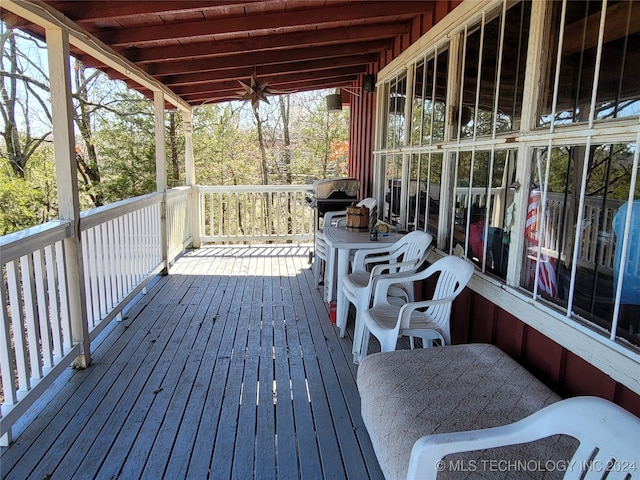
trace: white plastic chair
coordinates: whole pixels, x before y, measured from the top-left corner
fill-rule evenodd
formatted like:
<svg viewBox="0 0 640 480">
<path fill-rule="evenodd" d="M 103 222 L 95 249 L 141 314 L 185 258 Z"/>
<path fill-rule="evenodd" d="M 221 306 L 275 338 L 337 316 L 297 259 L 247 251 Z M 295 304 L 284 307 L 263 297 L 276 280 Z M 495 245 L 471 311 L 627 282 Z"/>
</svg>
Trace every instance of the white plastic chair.
<svg viewBox="0 0 640 480">
<path fill-rule="evenodd" d="M 313 267 L 314 279 L 316 287 L 320 284 L 320 277 L 327 260 L 328 249 L 324 237 L 322 229 L 328 225 L 338 225 L 346 219 L 346 210 L 330 211 L 325 213 L 323 217 L 323 228 L 315 231 L 314 248 L 314 258 Z M 357 203 L 357 206 L 366 206 L 369 210 L 371 214 L 377 205 L 376 199 L 368 197 Z"/>
<path fill-rule="evenodd" d="M 379 279 L 376 283 L 372 308 L 363 312 L 362 318 L 364 330 L 360 360 L 366 356 L 368 345 L 369 333 L 373 334 L 379 341 L 383 352 L 395 350 L 398 337 L 403 335 L 422 339 L 424 347 L 431 346 L 434 340 L 440 340 L 442 345 L 451 343 L 450 332 L 450 315 L 453 300 L 462 292 L 473 274 L 474 266 L 470 261 L 451 255 L 440 259 L 421 272 L 400 275 L 406 282 L 415 282 L 438 274 L 438 278 L 433 296 L 430 300 L 416 302 L 412 301 L 401 306 L 391 304 L 388 299 L 389 290 L 397 279 Z M 417 309 L 427 309 L 422 311 Z"/>
<path fill-rule="evenodd" d="M 376 283 L 379 279 L 388 279 L 389 285 L 387 294 L 402 303 L 413 301 L 413 287 L 410 281 L 406 281 L 402 275 L 417 271 L 425 262 L 433 237 L 428 233 L 421 231 L 414 231 L 407 234 L 392 244 L 388 244 L 380 248 L 361 250 L 356 251 L 354 258 L 353 272 L 342 279 L 341 287 L 345 299 L 337 313 L 336 325 L 340 328 L 340 337 L 344 336 L 350 303 L 354 304 L 356 311 L 356 318 L 353 343 L 354 362 L 359 358 L 363 339 L 363 331 L 362 322 L 359 318 L 365 310 L 369 308 Z"/>
<path fill-rule="evenodd" d="M 564 479 L 624 479 L 640 475 L 640 419 L 617 405 L 598 397 L 575 397 L 552 404 L 517 422 L 503 426 L 480 430 L 430 435 L 420 438 L 413 446 L 410 458 L 407 479 L 412 480 L 436 479 L 442 458 L 450 454 L 526 443 L 558 434 L 570 435 L 579 441 L 579 446 L 572 459 L 564 464 L 566 469 Z M 612 465 L 607 472 L 607 465 Z"/>
<path fill-rule="evenodd" d="M 342 210 L 340 211 L 332 211 L 324 213 L 323 222 L 323 228 L 315 231 L 314 246 L 314 258 L 313 267 L 314 279 L 316 287 L 320 284 L 320 277 L 323 272 L 327 259 L 327 253 L 328 249 L 324 238 L 323 231 L 324 226 L 337 223 L 346 217 L 346 210 Z"/>
</svg>

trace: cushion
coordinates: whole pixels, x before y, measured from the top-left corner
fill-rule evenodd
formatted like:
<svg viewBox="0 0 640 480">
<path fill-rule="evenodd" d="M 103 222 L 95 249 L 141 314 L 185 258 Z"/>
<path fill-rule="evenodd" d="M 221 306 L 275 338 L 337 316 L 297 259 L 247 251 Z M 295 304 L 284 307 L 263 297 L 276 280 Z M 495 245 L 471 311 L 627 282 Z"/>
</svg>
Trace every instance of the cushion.
<svg viewBox="0 0 640 480">
<path fill-rule="evenodd" d="M 508 424 L 523 418 L 560 398 L 510 357 L 493 345 L 471 344 L 370 354 L 359 365 L 357 383 L 361 398 L 361 412 L 382 470 L 387 480 L 406 478 L 411 449 L 416 440 L 427 434 L 471 430 Z M 556 436 L 529 444 L 448 456 L 438 478 L 562 478 L 564 474 L 563 466 L 571 458 L 578 442 L 568 437 Z"/>
</svg>

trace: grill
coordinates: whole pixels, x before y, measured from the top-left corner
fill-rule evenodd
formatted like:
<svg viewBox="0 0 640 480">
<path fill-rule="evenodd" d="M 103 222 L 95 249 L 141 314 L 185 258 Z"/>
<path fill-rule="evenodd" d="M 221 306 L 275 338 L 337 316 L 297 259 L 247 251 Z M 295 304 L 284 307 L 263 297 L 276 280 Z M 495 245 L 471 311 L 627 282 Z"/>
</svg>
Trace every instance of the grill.
<svg viewBox="0 0 640 480">
<path fill-rule="evenodd" d="M 323 217 L 326 212 L 344 210 L 353 203 L 357 201 L 357 196 L 359 188 L 359 180 L 354 178 L 344 177 L 338 178 L 317 180 L 312 184 L 312 188 L 309 195 L 306 199 L 309 204 L 315 209 L 314 245 L 316 245 L 316 237 L 319 233 L 320 218 Z M 315 252 L 309 252 L 309 263 L 311 264 Z"/>
<path fill-rule="evenodd" d="M 357 201 L 357 196 L 359 188 L 359 180 L 354 178 L 344 177 L 339 178 L 316 180 L 312 186 L 311 196 L 306 199 L 316 211 L 316 224 L 320 218 L 328 211 L 344 210 L 348 206 Z"/>
</svg>

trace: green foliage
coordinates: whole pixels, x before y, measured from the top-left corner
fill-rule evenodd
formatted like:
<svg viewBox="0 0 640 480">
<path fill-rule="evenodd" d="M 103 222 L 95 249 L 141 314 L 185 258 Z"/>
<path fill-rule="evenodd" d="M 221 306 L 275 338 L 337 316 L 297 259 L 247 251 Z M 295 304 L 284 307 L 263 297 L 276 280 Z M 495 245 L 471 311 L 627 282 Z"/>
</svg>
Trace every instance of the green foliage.
<svg viewBox="0 0 640 480">
<path fill-rule="evenodd" d="M 55 174 L 55 165 L 53 145 L 50 143 L 45 143 L 40 148 L 35 151 L 30 160 L 25 171 L 25 177 L 30 188 L 37 192 L 36 201 L 33 206 L 33 210 L 37 217 L 37 223 L 43 223 L 57 217 L 58 208 L 56 179 Z"/>
<path fill-rule="evenodd" d="M 195 109 L 194 116 L 194 129 L 193 133 L 194 157 L 197 184 L 210 185 L 256 184 L 260 182 L 259 156 L 256 133 L 252 125 L 243 122 L 242 116 L 241 105 L 234 103 L 226 103 L 205 106 Z"/>
<path fill-rule="evenodd" d="M 40 194 L 38 190 L 29 184 L 29 181 L 23 177 L 15 175 L 12 168 L 6 160 L 0 160 L 0 235 L 4 235 L 38 224 L 40 220 L 38 215 L 40 208 Z"/>
<path fill-rule="evenodd" d="M 116 201 L 149 193 L 156 190 L 155 160 L 155 130 L 152 103 L 133 92 L 118 92 L 117 111 L 104 112 L 97 120 L 94 138 L 101 170 L 101 185 L 106 203 L 112 203 Z"/>
<path fill-rule="evenodd" d="M 206 185 L 261 184 L 260 153 L 257 133 L 256 118 L 248 104 L 230 103 L 203 106 L 195 110 L 193 139 L 196 174 L 196 183 Z M 293 183 L 308 183 L 318 178 L 346 175 L 348 154 L 348 128 L 349 116 L 348 108 L 337 114 L 327 114 L 325 101 L 326 91 L 290 95 L 290 117 L 289 124 L 291 163 L 289 167 Z M 283 136 L 283 120 L 278 108 L 278 98 L 270 98 L 270 104 L 261 103 L 258 112 L 262 126 L 267 159 L 269 183 L 284 183 L 286 178 L 285 171 L 286 145 Z"/>
<path fill-rule="evenodd" d="M 321 177 L 346 175 L 348 152 L 348 111 L 329 115 L 326 111 L 325 100 L 326 90 L 287 96 L 286 105 L 275 98 L 261 105 L 257 115 L 247 103 L 235 102 L 205 106 L 194 110 L 193 131 L 196 183 L 207 185 L 261 184 L 263 176 L 263 160 L 268 183 L 307 183 Z M 102 74 L 77 64 L 74 68 L 74 105 L 76 109 L 76 157 L 79 167 L 78 176 L 81 210 L 156 191 L 155 132 L 154 115 L 152 102 L 127 88 L 124 83 L 110 81 Z M 40 223 L 58 216 L 55 183 L 55 165 L 52 146 L 45 142 L 34 150 L 24 168 L 24 178 L 19 178 L 8 162 L 4 161 L 0 175 L 1 197 L 0 232 L 5 233 Z M 167 184 L 169 188 L 184 184 L 185 142 L 181 115 L 175 110 L 165 114 L 167 163 Z M 262 134 L 259 142 L 258 125 Z"/>
<path fill-rule="evenodd" d="M 167 160 L 166 164 L 167 176 L 167 186 L 170 188 L 185 185 L 185 139 L 182 120 L 182 117 L 178 111 L 175 110 L 167 112 L 165 122 L 167 126 L 166 147 Z"/>
<path fill-rule="evenodd" d="M 309 92 L 310 99 L 307 103 L 307 109 L 301 109 L 299 118 L 293 124 L 297 126 L 299 138 L 298 142 L 299 147 L 294 153 L 295 172 L 302 183 L 307 183 L 319 178 L 324 178 L 338 176 L 346 176 L 348 163 L 349 113 L 347 108 L 337 113 L 327 113 L 324 97 L 329 93 L 327 91 Z"/>
</svg>

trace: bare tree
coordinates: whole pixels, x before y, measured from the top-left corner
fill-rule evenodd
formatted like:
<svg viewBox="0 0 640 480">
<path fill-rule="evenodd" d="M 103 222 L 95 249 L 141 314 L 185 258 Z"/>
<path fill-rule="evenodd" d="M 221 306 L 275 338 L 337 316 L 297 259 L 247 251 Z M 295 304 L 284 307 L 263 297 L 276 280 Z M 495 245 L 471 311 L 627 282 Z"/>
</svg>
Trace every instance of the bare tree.
<svg viewBox="0 0 640 480">
<path fill-rule="evenodd" d="M 85 189 L 95 207 L 104 205 L 104 195 L 101 188 L 101 178 L 97 152 L 93 139 L 92 120 L 93 109 L 89 99 L 89 91 L 92 81 L 100 75 L 100 71 L 94 70 L 88 77 L 84 66 L 81 61 L 76 61 L 73 69 L 75 73 L 74 78 L 75 95 L 77 103 L 77 111 L 74 119 L 84 143 L 86 149 L 76 148 L 76 154 L 78 169 L 84 184 Z"/>
<path fill-rule="evenodd" d="M 168 129 L 169 127 L 168 135 L 171 164 L 172 173 L 175 184 L 180 184 L 180 174 L 181 170 L 178 152 L 178 142 L 177 142 L 179 115 L 177 111 L 174 110 L 169 113 L 169 122 Z"/>
<path fill-rule="evenodd" d="M 50 126 L 37 134 L 32 130 L 31 120 L 34 115 L 32 108 L 32 101 L 36 102 L 50 125 L 51 116 L 46 99 L 46 94 L 49 89 L 48 80 L 41 67 L 21 51 L 17 45 L 17 33 L 9 28 L 0 32 L 0 41 L 1 45 L 0 56 L 0 114 L 3 120 L 2 136 L 6 147 L 6 156 L 15 174 L 24 179 L 26 164 L 32 155 L 51 133 Z M 27 37 L 19 37 L 26 42 L 32 42 L 34 48 L 40 48 L 35 41 Z M 26 71 L 37 72 L 43 80 L 36 79 Z M 19 132 L 20 120 L 24 121 L 24 132 Z"/>
<path fill-rule="evenodd" d="M 291 144 L 289 127 L 290 117 L 290 95 L 282 95 L 278 97 L 283 127 L 284 148 L 283 151 L 284 176 L 287 185 L 292 185 L 291 159 Z M 289 233 L 293 233 L 292 200 L 289 196 L 287 203 L 287 228 Z"/>
<path fill-rule="evenodd" d="M 282 95 L 278 96 L 283 127 L 283 132 L 284 146 L 283 153 L 284 175 L 285 180 L 288 185 L 292 184 L 291 158 L 292 156 L 291 151 L 290 128 L 290 95 Z"/>
</svg>

